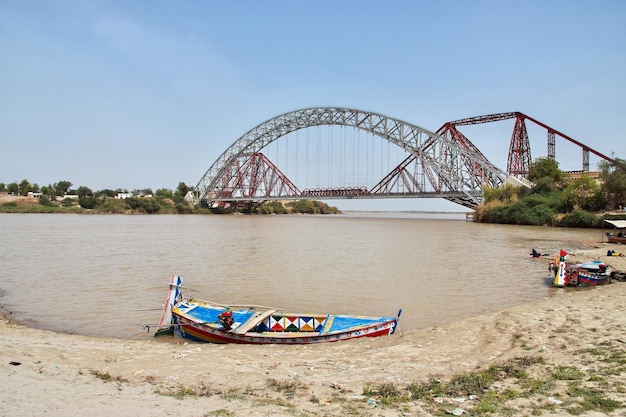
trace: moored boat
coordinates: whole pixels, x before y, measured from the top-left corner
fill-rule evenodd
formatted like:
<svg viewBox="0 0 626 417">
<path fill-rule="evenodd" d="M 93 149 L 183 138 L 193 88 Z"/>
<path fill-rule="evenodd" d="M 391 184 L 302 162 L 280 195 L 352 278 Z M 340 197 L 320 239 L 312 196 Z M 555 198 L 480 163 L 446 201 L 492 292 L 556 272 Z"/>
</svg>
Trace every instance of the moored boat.
<svg viewBox="0 0 626 417">
<path fill-rule="evenodd" d="M 608 243 L 626 244 L 626 220 L 603 220 L 616 228 L 616 232 L 606 232 L 606 236 Z"/>
<path fill-rule="evenodd" d="M 170 289 L 160 324 L 154 336 L 172 331 L 181 337 L 201 342 L 216 343 L 261 344 L 307 344 L 340 341 L 363 337 L 375 337 L 394 334 L 401 311 L 397 317 L 384 317 L 326 314 L 293 314 L 274 308 L 259 306 L 224 305 L 208 301 L 184 297 L 180 291 L 182 280 L 179 276 L 172 275 Z"/>
<path fill-rule="evenodd" d="M 552 285 L 556 287 L 575 286 L 593 286 L 600 285 L 611 282 L 614 271 L 609 265 L 599 260 L 594 260 L 590 262 L 571 264 L 566 261 L 567 253 L 561 250 L 560 256 L 557 261 L 550 264 L 550 269 L 555 272 L 555 278 Z"/>
</svg>

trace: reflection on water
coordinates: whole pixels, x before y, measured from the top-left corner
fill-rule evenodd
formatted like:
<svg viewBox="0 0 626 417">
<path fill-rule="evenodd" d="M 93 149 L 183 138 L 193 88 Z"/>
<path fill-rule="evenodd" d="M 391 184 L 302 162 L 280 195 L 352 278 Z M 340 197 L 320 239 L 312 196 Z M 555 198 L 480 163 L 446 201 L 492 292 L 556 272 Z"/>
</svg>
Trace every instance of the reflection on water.
<svg viewBox="0 0 626 417">
<path fill-rule="evenodd" d="M 464 214 L 395 213 L 351 213 L 334 216 L 255 216 L 169 215 L 157 216 L 0 214 L 0 267 L 4 274 L 0 286 L 0 304 L 14 319 L 39 328 L 90 335 L 129 338 L 151 337 L 142 330 L 142 324 L 158 322 L 170 274 L 182 275 L 185 285 L 197 291 L 189 294 L 224 303 L 248 303 L 274 306 L 297 312 L 393 315 L 402 307 L 401 329 L 420 328 L 448 322 L 467 316 L 490 312 L 546 297 L 557 291 L 547 285 L 547 261 L 527 257 L 533 246 L 544 252 L 557 253 L 560 247 L 574 248 L 579 240 L 600 239 L 599 231 L 477 224 L 465 221 Z"/>
</svg>

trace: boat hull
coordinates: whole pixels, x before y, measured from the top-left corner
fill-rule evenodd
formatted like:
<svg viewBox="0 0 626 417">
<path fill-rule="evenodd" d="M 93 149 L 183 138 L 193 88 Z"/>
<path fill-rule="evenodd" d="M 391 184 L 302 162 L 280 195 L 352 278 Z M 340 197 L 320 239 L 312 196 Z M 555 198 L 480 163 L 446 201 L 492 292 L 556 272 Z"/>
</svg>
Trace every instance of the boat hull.
<svg viewBox="0 0 626 417">
<path fill-rule="evenodd" d="M 576 283 L 572 283 L 571 285 L 578 286 L 595 286 L 605 284 L 611 282 L 611 276 L 606 274 L 592 273 L 584 271 L 580 271 L 578 274 L 577 281 Z"/>
<path fill-rule="evenodd" d="M 377 337 L 392 334 L 396 327 L 398 318 L 394 317 L 378 317 L 347 315 L 319 314 L 292 314 L 266 308 L 234 308 L 196 300 L 183 300 L 172 308 L 172 315 L 176 334 L 181 337 L 197 341 L 211 343 L 262 344 L 310 344 L 340 341 L 364 337 Z M 233 320 L 227 327 L 220 321 L 220 317 L 226 311 Z"/>
<path fill-rule="evenodd" d="M 572 286 L 582 287 L 595 286 L 611 283 L 613 272 L 612 268 L 605 264 L 599 261 L 595 261 L 569 266 L 565 261 L 561 261 L 555 271 L 555 278 L 553 286 L 557 287 Z"/>
<path fill-rule="evenodd" d="M 376 337 L 389 335 L 394 331 L 396 324 L 395 320 L 353 330 L 332 334 L 322 335 L 315 333 L 303 332 L 299 333 L 285 332 L 265 332 L 263 333 L 251 332 L 244 334 L 235 334 L 216 328 L 196 323 L 184 317 L 176 316 L 178 331 L 181 337 L 199 342 L 214 343 L 255 344 L 310 344 L 340 341 L 364 337 Z"/>
<path fill-rule="evenodd" d="M 607 236 L 608 243 L 622 244 L 626 244 L 626 237 L 620 237 L 614 236 L 608 235 L 610 236 Z"/>
</svg>

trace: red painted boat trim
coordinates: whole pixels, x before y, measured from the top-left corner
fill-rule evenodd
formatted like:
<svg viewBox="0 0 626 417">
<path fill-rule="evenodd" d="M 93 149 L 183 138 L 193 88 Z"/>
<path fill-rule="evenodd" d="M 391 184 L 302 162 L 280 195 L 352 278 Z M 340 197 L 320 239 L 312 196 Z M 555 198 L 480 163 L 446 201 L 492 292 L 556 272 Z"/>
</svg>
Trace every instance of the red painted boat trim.
<svg viewBox="0 0 626 417">
<path fill-rule="evenodd" d="M 180 326 L 180 332 L 183 337 L 199 341 L 211 343 L 259 344 L 310 344 L 326 342 L 333 342 L 365 337 L 376 337 L 388 335 L 391 333 L 396 325 L 396 320 L 380 323 L 371 326 L 334 334 L 322 335 L 312 332 L 310 336 L 295 336 L 286 332 L 281 332 L 275 335 L 270 334 L 273 332 L 259 333 L 235 334 L 201 324 L 196 323 L 182 316 L 175 314 L 177 322 Z"/>
</svg>

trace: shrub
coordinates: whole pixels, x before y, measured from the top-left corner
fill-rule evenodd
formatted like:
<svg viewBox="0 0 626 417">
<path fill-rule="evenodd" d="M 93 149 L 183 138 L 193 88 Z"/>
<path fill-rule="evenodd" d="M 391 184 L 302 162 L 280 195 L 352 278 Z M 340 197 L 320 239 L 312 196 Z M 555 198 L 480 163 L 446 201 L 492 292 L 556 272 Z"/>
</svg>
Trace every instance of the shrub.
<svg viewBox="0 0 626 417">
<path fill-rule="evenodd" d="M 556 226 L 572 227 L 589 228 L 598 227 L 601 221 L 598 217 L 592 214 L 582 210 L 574 210 L 564 216 L 557 222 Z"/>
</svg>

